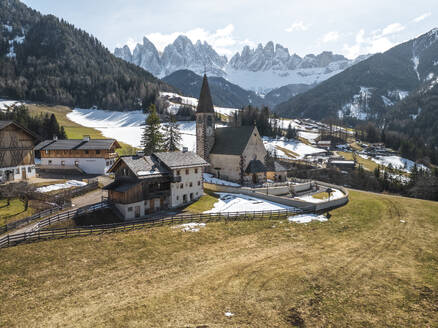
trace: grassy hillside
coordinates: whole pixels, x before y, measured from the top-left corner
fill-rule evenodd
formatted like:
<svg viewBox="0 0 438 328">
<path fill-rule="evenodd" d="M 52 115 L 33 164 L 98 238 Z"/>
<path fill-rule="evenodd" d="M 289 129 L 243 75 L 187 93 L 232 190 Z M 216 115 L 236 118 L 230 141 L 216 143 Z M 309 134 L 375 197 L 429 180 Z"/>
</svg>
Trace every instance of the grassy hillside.
<svg viewBox="0 0 438 328">
<path fill-rule="evenodd" d="M 303 225 L 266 221 L 259 222 L 209 223 L 199 232 L 183 232 L 173 227 L 162 227 L 149 230 L 42 242 L 1 250 L 0 265 L 0 327 L 47 327 L 51 326 L 84 327 L 280 327 L 303 326 L 310 327 L 434 327 L 438 321 L 438 203 L 366 193 L 351 192 L 351 203 L 333 212 L 330 222 Z M 228 310 L 234 314 L 230 319 L 224 315 Z"/>
<path fill-rule="evenodd" d="M 53 106 L 30 104 L 25 104 L 31 114 L 35 115 L 46 112 L 50 114 L 54 113 L 58 122 L 60 126 L 64 126 L 68 139 L 82 139 L 84 135 L 90 135 L 91 138 L 99 139 L 103 139 L 105 138 L 100 131 L 93 128 L 85 127 L 76 123 L 72 121 L 67 118 L 67 114 L 71 112 L 71 108 L 64 106 Z M 121 155 L 135 154 L 136 149 L 130 145 L 120 142 L 121 148 L 116 151 Z"/>
</svg>

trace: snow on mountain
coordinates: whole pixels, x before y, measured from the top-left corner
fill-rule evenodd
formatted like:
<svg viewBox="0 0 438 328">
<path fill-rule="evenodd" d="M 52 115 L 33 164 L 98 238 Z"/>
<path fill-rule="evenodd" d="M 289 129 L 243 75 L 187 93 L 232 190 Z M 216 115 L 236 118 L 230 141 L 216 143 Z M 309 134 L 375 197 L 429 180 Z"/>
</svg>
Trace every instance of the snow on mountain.
<svg viewBox="0 0 438 328">
<path fill-rule="evenodd" d="M 361 120 L 365 120 L 368 118 L 369 106 L 369 100 L 371 99 L 373 88 L 370 88 L 361 86 L 358 94 L 354 95 L 352 101 L 344 105 L 338 113 L 339 118 L 342 118 L 346 116 L 352 117 Z"/>
<path fill-rule="evenodd" d="M 302 58 L 295 54 L 290 54 L 288 49 L 279 44 L 268 42 L 264 47 L 260 43 L 255 50 L 248 46 L 244 47 L 241 53 L 237 53 L 229 60 L 224 56 L 220 56 L 208 43 L 197 41 L 194 45 L 188 37 L 181 35 L 173 43 L 166 46 L 161 56 L 156 47 L 145 37 L 142 44 L 138 44 L 132 54 L 128 46 L 115 49 L 114 54 L 124 60 L 135 64 L 161 78 L 179 70 L 186 69 L 202 75 L 207 70 L 210 75 L 223 77 L 229 81 L 242 87 L 259 93 L 264 94 L 274 89 L 290 84 L 301 84 L 312 85 L 323 81 L 342 71 L 357 62 L 367 58 L 367 56 L 362 56 L 353 61 L 331 52 L 324 52 L 318 55 L 309 54 Z"/>
</svg>

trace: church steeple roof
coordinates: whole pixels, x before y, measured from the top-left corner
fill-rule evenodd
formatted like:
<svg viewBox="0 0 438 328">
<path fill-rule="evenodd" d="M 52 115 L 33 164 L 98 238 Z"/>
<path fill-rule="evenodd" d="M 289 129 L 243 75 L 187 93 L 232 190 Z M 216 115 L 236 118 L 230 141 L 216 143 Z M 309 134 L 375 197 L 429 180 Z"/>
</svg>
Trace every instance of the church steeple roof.
<svg viewBox="0 0 438 328">
<path fill-rule="evenodd" d="M 204 74 L 202 86 L 198 104 L 197 109 L 197 113 L 214 113 L 214 109 L 213 105 L 209 86 L 206 74 Z"/>
</svg>

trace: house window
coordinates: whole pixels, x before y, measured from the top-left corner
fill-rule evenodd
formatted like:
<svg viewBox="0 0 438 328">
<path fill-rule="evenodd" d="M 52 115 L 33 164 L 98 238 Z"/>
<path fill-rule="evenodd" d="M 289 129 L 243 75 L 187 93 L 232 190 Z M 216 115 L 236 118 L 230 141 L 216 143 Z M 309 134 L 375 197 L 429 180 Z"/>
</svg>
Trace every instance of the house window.
<svg viewBox="0 0 438 328">
<path fill-rule="evenodd" d="M 0 170 L 0 176 L 4 175 L 3 174 L 3 171 Z"/>
<path fill-rule="evenodd" d="M 19 168 L 16 168 L 16 174 L 19 174 Z"/>
<path fill-rule="evenodd" d="M 189 169 L 186 169 L 186 175 L 189 175 Z"/>
<path fill-rule="evenodd" d="M 179 177 L 180 173 L 180 170 L 176 171 L 176 173 Z"/>
<path fill-rule="evenodd" d="M 193 183 L 191 182 L 190 181 L 189 187 L 193 187 Z"/>
<path fill-rule="evenodd" d="M 89 154 L 89 151 L 87 150 L 85 150 L 85 154 Z"/>
<path fill-rule="evenodd" d="M 48 164 L 52 164 L 52 160 L 48 160 Z"/>
<path fill-rule="evenodd" d="M 45 153 L 48 154 L 49 154 L 49 150 L 45 150 Z"/>
<path fill-rule="evenodd" d="M 198 173 L 198 169 L 196 167 L 195 172 L 196 175 Z"/>
<path fill-rule="evenodd" d="M 78 167 L 79 165 L 79 161 L 75 161 L 75 166 Z"/>
<path fill-rule="evenodd" d="M 100 150 L 96 150 L 96 154 L 100 154 Z"/>
<path fill-rule="evenodd" d="M 184 186 L 181 182 L 180 187 L 182 190 Z"/>
<path fill-rule="evenodd" d="M 210 116 L 208 116 L 207 119 L 207 126 L 211 127 L 213 123 L 212 121 L 212 117 Z"/>
<path fill-rule="evenodd" d="M 28 173 L 31 173 L 32 171 L 32 167 L 28 167 Z"/>
<path fill-rule="evenodd" d="M 106 166 L 109 166 L 110 164 L 110 162 L 108 161 L 106 161 Z"/>
<path fill-rule="evenodd" d="M 176 198 L 177 202 L 179 200 L 179 196 L 177 196 Z"/>
<path fill-rule="evenodd" d="M 133 211 L 133 207 L 128 207 L 128 212 L 132 212 Z"/>
<path fill-rule="evenodd" d="M 64 166 L 65 166 L 65 161 L 61 161 L 61 165 Z"/>
<path fill-rule="evenodd" d="M 201 184 L 201 182 L 199 181 L 197 183 L 199 187 Z"/>
</svg>

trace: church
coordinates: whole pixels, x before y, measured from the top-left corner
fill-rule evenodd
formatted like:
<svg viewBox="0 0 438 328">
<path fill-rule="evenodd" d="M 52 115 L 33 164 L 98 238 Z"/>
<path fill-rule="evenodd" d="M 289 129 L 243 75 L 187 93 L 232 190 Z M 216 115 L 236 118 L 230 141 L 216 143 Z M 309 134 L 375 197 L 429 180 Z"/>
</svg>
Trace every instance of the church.
<svg viewBox="0 0 438 328">
<path fill-rule="evenodd" d="M 286 181 L 287 170 L 278 163 L 274 161 L 266 162 L 266 157 L 267 153 L 262 139 L 256 126 L 223 127 L 219 128 L 215 128 L 215 114 L 211 94 L 208 83 L 207 76 L 204 75 L 202 86 L 196 113 L 196 151 L 198 155 L 210 164 L 208 172 L 219 178 L 231 181 L 250 183 L 256 184 L 266 182 L 267 180 L 278 181 Z"/>
</svg>

